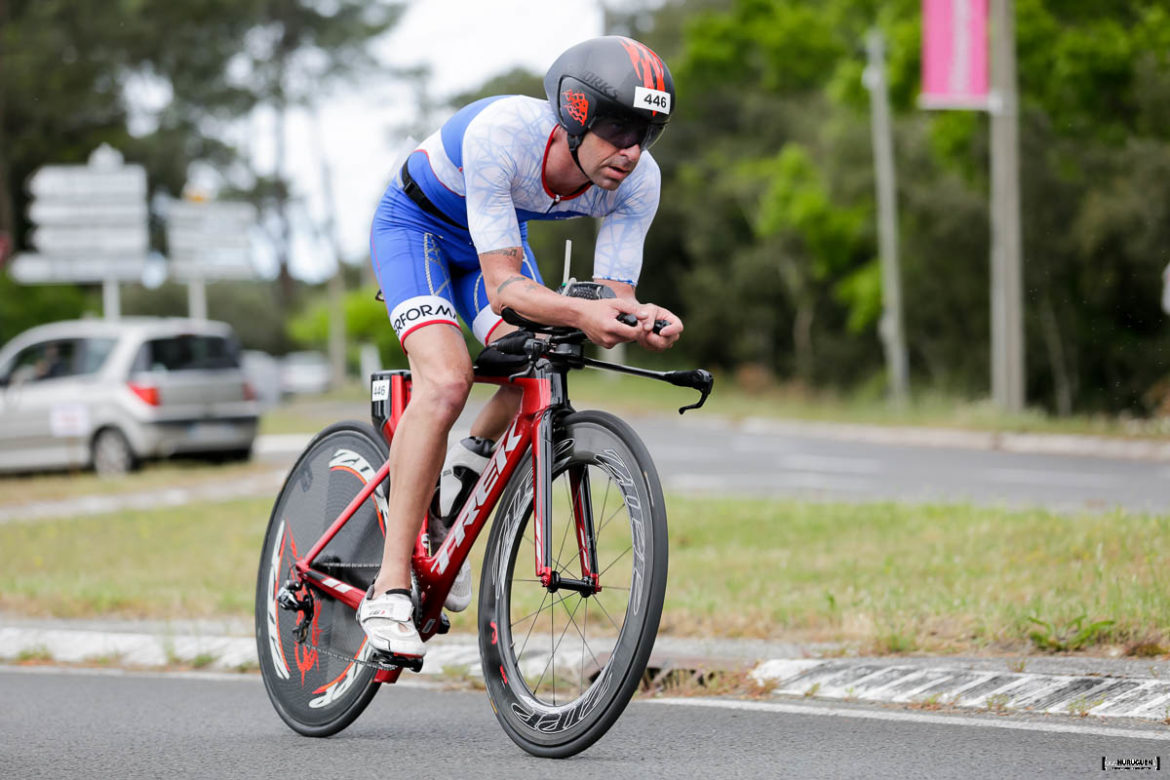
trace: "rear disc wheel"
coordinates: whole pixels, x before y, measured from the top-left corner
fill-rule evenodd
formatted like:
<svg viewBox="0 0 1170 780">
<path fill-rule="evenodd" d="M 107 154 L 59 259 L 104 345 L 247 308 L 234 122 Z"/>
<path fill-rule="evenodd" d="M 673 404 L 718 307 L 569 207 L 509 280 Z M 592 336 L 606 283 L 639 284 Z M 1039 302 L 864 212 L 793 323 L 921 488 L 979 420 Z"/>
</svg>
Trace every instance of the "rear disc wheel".
<svg viewBox="0 0 1170 780">
<path fill-rule="evenodd" d="M 296 594 L 310 609 L 282 609 L 276 596 L 292 575 L 297 557 L 304 556 L 387 459 L 387 446 L 369 425 L 349 421 L 330 426 L 316 436 L 295 464 L 276 500 L 264 542 L 256 586 L 255 629 L 261 674 L 269 697 L 279 716 L 295 731 L 306 736 L 329 736 L 345 728 L 364 710 L 378 690 L 375 667 L 367 665 L 373 655 L 352 608 L 306 585 L 296 589 Z M 383 544 L 388 479 L 370 496 L 320 554 L 312 567 L 355 589 L 365 591 L 376 576 Z"/>
</svg>

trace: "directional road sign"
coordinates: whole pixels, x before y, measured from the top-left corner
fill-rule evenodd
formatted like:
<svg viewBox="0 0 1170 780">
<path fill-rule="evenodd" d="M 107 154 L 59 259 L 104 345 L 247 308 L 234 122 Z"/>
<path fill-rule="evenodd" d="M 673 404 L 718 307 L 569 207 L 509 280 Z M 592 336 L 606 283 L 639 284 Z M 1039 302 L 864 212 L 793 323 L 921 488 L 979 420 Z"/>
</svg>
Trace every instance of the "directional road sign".
<svg viewBox="0 0 1170 780">
<path fill-rule="evenodd" d="M 13 279 L 21 284 L 84 283 L 97 283 L 111 280 L 142 280 L 147 261 L 142 257 L 104 257 L 88 253 L 47 255 L 43 254 L 22 253 L 15 256 L 10 267 L 10 273 Z"/>
<path fill-rule="evenodd" d="M 34 196 L 28 214 L 35 226 L 29 240 L 38 253 L 17 254 L 9 270 L 15 280 L 27 283 L 68 283 L 136 281 L 141 279 L 149 249 L 146 172 L 142 166 L 124 164 L 122 154 L 104 143 L 91 154 L 87 165 L 51 165 L 40 168 L 28 181 L 28 190 Z"/>
<path fill-rule="evenodd" d="M 167 234 L 172 276 L 183 281 L 226 279 L 246 279 L 254 277 L 252 234 L 256 228 L 257 212 L 251 204 L 236 202 L 201 202 L 183 201 L 170 204 L 167 219 Z"/>
</svg>

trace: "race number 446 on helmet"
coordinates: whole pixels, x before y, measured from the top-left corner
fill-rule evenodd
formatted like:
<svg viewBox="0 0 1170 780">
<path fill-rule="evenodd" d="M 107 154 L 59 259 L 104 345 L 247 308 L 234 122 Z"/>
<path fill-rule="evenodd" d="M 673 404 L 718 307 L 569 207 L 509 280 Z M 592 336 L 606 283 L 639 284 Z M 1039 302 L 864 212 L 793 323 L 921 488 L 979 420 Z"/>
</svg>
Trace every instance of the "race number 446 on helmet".
<svg viewBox="0 0 1170 780">
<path fill-rule="evenodd" d="M 647 150 L 665 129 L 674 108 L 675 91 L 672 76 L 662 59 L 644 44 L 623 36 L 605 36 L 584 41 L 566 50 L 551 66 L 544 79 L 545 92 L 561 126 L 567 131 L 570 149 L 575 151 L 586 133 L 591 131 L 620 149 L 638 145 Z"/>
</svg>

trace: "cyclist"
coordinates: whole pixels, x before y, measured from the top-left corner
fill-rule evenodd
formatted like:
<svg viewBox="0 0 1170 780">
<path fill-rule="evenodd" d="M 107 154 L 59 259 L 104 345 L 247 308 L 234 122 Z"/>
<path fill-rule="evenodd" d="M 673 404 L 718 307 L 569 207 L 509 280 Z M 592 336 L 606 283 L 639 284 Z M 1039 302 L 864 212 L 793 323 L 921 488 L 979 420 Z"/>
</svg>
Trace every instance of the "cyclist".
<svg viewBox="0 0 1170 780">
<path fill-rule="evenodd" d="M 381 200 L 371 228 L 371 257 L 393 328 L 408 356 L 413 382 L 412 398 L 396 430 L 391 456 L 388 519 L 381 569 L 356 615 L 375 650 L 420 658 L 426 651 L 412 621 L 411 552 L 442 467 L 439 514 L 459 506 L 446 485 L 457 464 L 481 472 L 493 440 L 502 435 L 518 407 L 520 392 L 502 387 L 485 406 L 471 427 L 472 439 L 454 445 L 443 462 L 448 433 L 465 404 L 472 382 L 472 364 L 455 314 L 468 323 L 477 339 L 486 344 L 513 330 L 499 315 L 506 306 L 535 321 L 580 328 L 592 342 L 607 348 L 631 340 L 656 352 L 672 346 L 684 328 L 679 317 L 662 307 L 635 299 L 645 236 L 659 203 L 660 171 L 647 150 L 662 133 L 674 108 L 674 86 L 667 65 L 645 45 L 621 36 L 590 39 L 566 50 L 551 66 L 544 79 L 547 101 L 523 96 L 501 96 L 479 100 L 463 108 L 412 152 Z M 615 298 L 591 300 L 561 296 L 544 286 L 525 236 L 527 220 L 602 217 L 594 258 L 593 279 L 613 289 Z M 464 610 L 471 600 L 470 570 L 465 563 L 444 606 L 453 611 Z M 638 325 L 624 325 L 616 319 L 622 313 L 634 314 Z M 672 323 L 657 334 L 651 329 L 658 318 Z"/>
</svg>

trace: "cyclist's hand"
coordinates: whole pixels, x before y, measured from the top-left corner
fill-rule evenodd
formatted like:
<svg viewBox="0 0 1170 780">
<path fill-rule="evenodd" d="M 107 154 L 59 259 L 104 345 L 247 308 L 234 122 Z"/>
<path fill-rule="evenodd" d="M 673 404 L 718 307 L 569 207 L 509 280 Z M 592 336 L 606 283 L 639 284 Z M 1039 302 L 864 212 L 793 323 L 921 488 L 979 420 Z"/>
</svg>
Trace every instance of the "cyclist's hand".
<svg viewBox="0 0 1170 780">
<path fill-rule="evenodd" d="M 607 298 L 594 301 L 582 301 L 582 312 L 578 326 L 590 341 L 605 348 L 611 348 L 617 344 L 636 340 L 641 331 L 640 326 L 629 326 L 618 321 L 617 317 L 623 313 L 637 316 L 637 312 L 644 307 L 633 300 L 624 298 Z"/>
<path fill-rule="evenodd" d="M 684 328 L 681 319 L 669 310 L 651 303 L 644 303 L 638 305 L 635 315 L 638 319 L 636 339 L 640 345 L 649 350 L 656 351 L 662 351 L 671 347 L 681 334 Z M 660 333 L 654 333 L 655 322 L 664 321 L 670 324 L 660 329 Z"/>
</svg>

